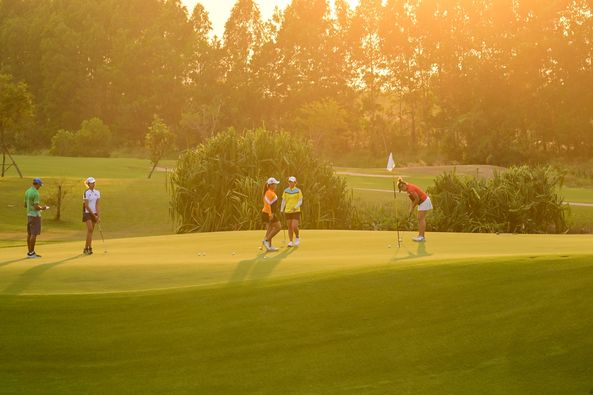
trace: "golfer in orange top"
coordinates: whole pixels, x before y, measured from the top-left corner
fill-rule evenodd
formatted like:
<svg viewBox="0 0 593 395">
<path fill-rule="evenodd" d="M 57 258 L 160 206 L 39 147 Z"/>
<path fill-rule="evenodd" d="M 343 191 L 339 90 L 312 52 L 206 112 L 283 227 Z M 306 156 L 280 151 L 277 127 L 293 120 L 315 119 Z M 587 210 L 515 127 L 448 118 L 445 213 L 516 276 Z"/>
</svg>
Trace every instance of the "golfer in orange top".
<svg viewBox="0 0 593 395">
<path fill-rule="evenodd" d="M 398 180 L 398 187 L 399 191 L 406 191 L 412 203 L 408 217 L 412 215 L 414 208 L 417 207 L 417 215 L 418 219 L 419 233 L 417 237 L 413 238 L 413 241 L 420 242 L 425 242 L 426 216 L 427 211 L 432 210 L 433 208 L 430 198 L 423 190 L 416 185 L 404 182 L 400 177 Z"/>
<path fill-rule="evenodd" d="M 275 191 L 277 186 L 280 182 L 272 177 L 267 180 L 264 188 L 263 201 L 264 206 L 261 215 L 263 223 L 266 225 L 266 234 L 264 239 L 262 242 L 267 251 L 278 251 L 278 248 L 272 246 L 272 239 L 281 229 L 281 225 L 279 217 L 278 201 L 278 197 Z"/>
</svg>

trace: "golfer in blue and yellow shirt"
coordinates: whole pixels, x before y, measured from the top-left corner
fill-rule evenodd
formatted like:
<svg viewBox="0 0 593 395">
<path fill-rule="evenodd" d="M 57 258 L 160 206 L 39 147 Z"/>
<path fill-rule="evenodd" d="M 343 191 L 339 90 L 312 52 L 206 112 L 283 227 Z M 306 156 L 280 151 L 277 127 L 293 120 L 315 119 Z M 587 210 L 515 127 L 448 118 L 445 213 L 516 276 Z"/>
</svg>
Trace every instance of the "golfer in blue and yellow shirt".
<svg viewBox="0 0 593 395">
<path fill-rule="evenodd" d="M 288 178 L 289 187 L 284 190 L 282 197 L 281 212 L 285 213 L 289 236 L 289 240 L 288 247 L 298 246 L 300 243 L 299 224 L 301 217 L 301 208 L 303 201 L 303 195 L 301 190 L 296 186 L 297 182 L 296 177 L 292 176 Z M 293 242 L 293 236 L 297 236 L 296 237 Z"/>
</svg>

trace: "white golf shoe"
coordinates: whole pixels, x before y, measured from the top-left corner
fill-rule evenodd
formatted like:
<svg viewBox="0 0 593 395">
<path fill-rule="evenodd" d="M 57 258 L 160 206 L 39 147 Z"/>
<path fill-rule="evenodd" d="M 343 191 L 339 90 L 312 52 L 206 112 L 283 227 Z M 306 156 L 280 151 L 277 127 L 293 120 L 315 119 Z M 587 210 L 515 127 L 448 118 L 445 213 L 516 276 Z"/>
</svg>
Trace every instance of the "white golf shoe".
<svg viewBox="0 0 593 395">
<path fill-rule="evenodd" d="M 279 250 L 277 247 L 271 246 L 270 246 L 268 250 L 268 251 L 273 252 L 275 252 Z"/>
<path fill-rule="evenodd" d="M 418 236 L 412 239 L 412 240 L 416 242 L 424 242 L 426 241 L 425 237 L 421 236 Z"/>
<path fill-rule="evenodd" d="M 300 244 L 300 238 L 297 237 L 295 240 L 294 244 L 295 246 L 299 246 Z"/>
<path fill-rule="evenodd" d="M 290 240 L 287 246 L 288 247 L 293 247 L 293 242 L 291 241 Z"/>
</svg>

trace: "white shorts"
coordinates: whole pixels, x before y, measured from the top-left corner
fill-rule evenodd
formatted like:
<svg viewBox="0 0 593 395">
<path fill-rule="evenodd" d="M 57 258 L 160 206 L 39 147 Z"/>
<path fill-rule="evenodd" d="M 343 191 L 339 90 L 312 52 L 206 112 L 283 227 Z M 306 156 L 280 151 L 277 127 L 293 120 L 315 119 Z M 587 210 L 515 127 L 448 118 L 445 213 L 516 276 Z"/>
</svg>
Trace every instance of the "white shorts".
<svg viewBox="0 0 593 395">
<path fill-rule="evenodd" d="M 433 207 L 430 199 L 427 195 L 427 197 L 424 202 L 423 202 L 418 206 L 417 210 L 420 211 L 428 211 L 433 209 Z"/>
</svg>

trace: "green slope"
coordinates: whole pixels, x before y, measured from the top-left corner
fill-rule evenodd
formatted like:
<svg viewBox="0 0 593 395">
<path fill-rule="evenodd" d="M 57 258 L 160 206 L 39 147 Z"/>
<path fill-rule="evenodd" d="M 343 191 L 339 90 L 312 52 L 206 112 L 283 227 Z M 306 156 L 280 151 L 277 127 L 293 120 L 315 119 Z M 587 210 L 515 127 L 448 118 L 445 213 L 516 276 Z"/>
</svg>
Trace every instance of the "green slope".
<svg viewBox="0 0 593 395">
<path fill-rule="evenodd" d="M 586 394 L 593 386 L 593 320 L 589 311 L 593 301 L 593 256 L 525 258 L 487 257 L 458 261 L 420 261 L 411 265 L 398 262 L 318 273 L 313 268 L 298 276 L 196 288 L 116 294 L 32 296 L 0 295 L 0 336 L 3 345 L 0 355 L 0 394 L 46 393 L 73 394 L 167 393 L 190 394 L 526 394 Z M 311 247 L 312 241 L 277 266 L 307 263 L 291 261 Z M 307 262 L 312 266 L 324 266 L 330 254 Z M 138 266 L 137 275 L 151 267 Z M 0 268 L 2 277 L 9 264 Z"/>
</svg>

